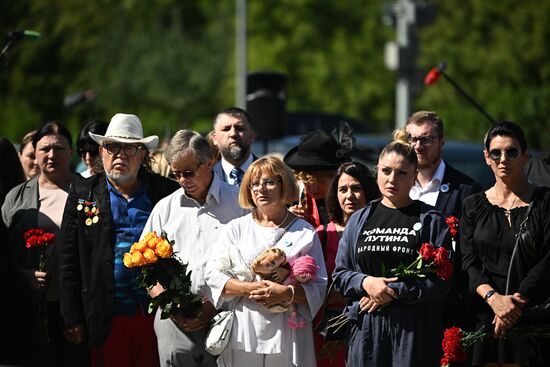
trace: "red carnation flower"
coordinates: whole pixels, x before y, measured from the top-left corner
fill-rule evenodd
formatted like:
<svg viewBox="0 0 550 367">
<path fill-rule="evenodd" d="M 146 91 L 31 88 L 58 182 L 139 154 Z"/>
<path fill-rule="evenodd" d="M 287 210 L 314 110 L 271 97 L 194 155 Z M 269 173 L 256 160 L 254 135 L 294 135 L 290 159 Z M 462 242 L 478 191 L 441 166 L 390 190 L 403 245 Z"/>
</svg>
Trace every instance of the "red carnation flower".
<svg viewBox="0 0 550 367">
<path fill-rule="evenodd" d="M 451 327 L 453 328 L 446 329 L 444 333 L 444 337 L 442 343 L 442 348 L 444 352 L 444 355 L 441 361 L 443 366 L 444 361 L 448 364 L 452 362 L 458 362 L 463 361 L 467 358 L 467 354 L 463 348 L 461 341 L 463 339 L 464 335 L 461 329 L 457 327 Z"/>
<path fill-rule="evenodd" d="M 56 237 L 55 234 L 51 233 L 46 233 L 41 237 L 43 238 L 45 243 L 47 244 L 51 244 L 55 241 Z"/>
<path fill-rule="evenodd" d="M 458 227 L 459 221 L 456 217 L 452 216 L 448 216 L 445 220 L 445 221 L 449 228 L 450 233 L 452 237 L 456 237 L 456 236 L 458 232 Z"/>
</svg>

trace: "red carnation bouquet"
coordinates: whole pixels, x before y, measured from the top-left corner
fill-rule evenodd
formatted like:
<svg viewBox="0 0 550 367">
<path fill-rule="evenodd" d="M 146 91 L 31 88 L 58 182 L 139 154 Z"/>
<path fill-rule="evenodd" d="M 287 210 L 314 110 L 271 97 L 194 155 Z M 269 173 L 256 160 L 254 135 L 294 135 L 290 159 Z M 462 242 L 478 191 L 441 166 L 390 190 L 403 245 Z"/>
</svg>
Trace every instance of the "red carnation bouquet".
<svg viewBox="0 0 550 367">
<path fill-rule="evenodd" d="M 460 362 L 466 360 L 467 355 L 467 351 L 471 346 L 488 338 L 492 337 L 493 331 L 489 326 L 485 326 L 476 331 L 464 331 L 457 327 L 449 328 L 445 330 L 442 342 L 442 346 L 444 354 L 440 361 L 441 367 L 448 367 L 453 363 Z M 516 340 L 527 339 L 536 343 L 535 338 L 550 338 L 550 324 L 545 324 L 541 325 L 519 326 L 506 329 L 503 338 L 509 340 Z"/>
<path fill-rule="evenodd" d="M 457 327 L 453 327 L 445 330 L 442 345 L 444 355 L 441 359 L 440 363 L 442 367 L 449 367 L 451 363 L 460 362 L 466 360 L 467 355 L 466 350 L 477 342 L 485 339 L 488 335 L 488 328 L 484 327 L 479 330 L 470 332 L 464 331 Z"/>
<path fill-rule="evenodd" d="M 45 267 L 46 247 L 54 243 L 56 236 L 52 233 L 46 232 L 42 229 L 38 228 L 31 228 L 24 233 L 23 237 L 25 241 L 25 247 L 32 251 L 39 250 L 39 258 L 37 270 L 41 272 L 45 272 Z M 39 334 L 44 341 L 49 341 L 48 319 L 46 298 L 44 292 L 37 292 L 37 320 L 38 324 L 37 327 Z"/>
<path fill-rule="evenodd" d="M 432 245 L 428 243 L 424 243 L 420 248 L 418 256 L 410 265 L 406 266 L 402 263 L 395 268 L 390 270 L 388 276 L 405 277 L 414 277 L 423 278 L 430 274 L 434 273 L 443 280 L 449 280 L 453 273 L 453 266 L 449 258 L 449 252 L 443 247 L 436 248 Z"/>
<path fill-rule="evenodd" d="M 54 242 L 56 237 L 53 233 L 46 232 L 42 229 L 38 228 L 33 228 L 26 231 L 23 236 L 25 240 L 25 244 L 26 248 L 31 249 L 39 249 L 40 254 L 38 266 L 38 271 L 43 272 L 45 269 L 45 257 L 46 247 Z"/>
</svg>

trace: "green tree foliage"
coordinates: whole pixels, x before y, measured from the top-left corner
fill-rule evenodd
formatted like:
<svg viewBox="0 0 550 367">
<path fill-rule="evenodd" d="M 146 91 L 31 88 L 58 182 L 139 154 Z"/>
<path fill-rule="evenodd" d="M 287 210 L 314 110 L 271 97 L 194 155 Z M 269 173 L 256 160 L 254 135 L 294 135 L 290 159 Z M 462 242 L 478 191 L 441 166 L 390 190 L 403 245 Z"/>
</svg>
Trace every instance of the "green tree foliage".
<svg viewBox="0 0 550 367">
<path fill-rule="evenodd" d="M 530 143 L 535 148 L 550 149 L 550 50 L 547 46 L 550 35 L 550 3 L 535 1 L 520 2 L 507 0 L 496 3 L 478 0 L 461 1 L 459 7 L 455 2 L 436 1 L 438 13 L 436 22 L 421 32 L 422 51 L 419 63 L 429 69 L 443 59 L 448 63 L 447 73 L 454 79 L 496 119 L 506 119 L 519 123 L 525 130 Z M 442 115 L 448 132 L 454 138 L 481 140 L 490 123 L 444 80 L 440 80 L 436 85 L 428 87 L 416 103 L 416 107 L 434 109 Z"/>
<path fill-rule="evenodd" d="M 185 126 L 206 132 L 216 111 L 234 104 L 234 0 L 179 1 L 175 0 L 49 0 L 1 1 L 0 34 L 16 29 L 35 29 L 44 35 L 37 41 L 22 41 L 11 51 L 7 66 L 0 66 L 0 134 L 15 140 L 47 119 L 59 119 L 67 123 L 75 133 L 89 115 L 108 120 L 115 112 L 135 112 L 143 119 L 146 133 L 168 135 Z M 390 1 L 249 0 L 248 5 L 248 67 L 250 71 L 271 70 L 288 74 L 288 110 L 293 111 L 312 111 L 346 115 L 365 122 L 371 131 L 390 131 L 394 124 L 395 74 L 385 69 L 383 62 L 384 43 L 395 39 L 394 29 L 382 24 L 382 9 Z M 550 38 L 550 2 L 504 0 L 497 3 L 480 0 L 448 1 L 434 0 L 437 10 L 436 22 L 419 28 L 419 75 L 442 61 L 448 62 L 447 72 L 494 117 L 518 122 L 525 128 L 530 142 L 537 148 L 549 148 L 550 51 L 545 42 Z M 420 84 L 412 104 L 413 109 L 433 109 L 443 116 L 449 138 L 479 140 L 490 124 L 443 79 L 429 88 Z M 98 92 L 94 103 L 85 103 L 69 108 L 62 106 L 66 95 L 91 88 Z"/>
<path fill-rule="evenodd" d="M 378 125 L 390 127 L 386 124 L 392 120 L 394 75 L 384 68 L 382 51 L 386 40 L 392 35 L 392 30 L 381 23 L 383 1 L 360 1 L 273 0 L 271 1 L 249 1 L 249 70 L 274 70 L 287 73 L 289 77 L 288 94 L 288 110 L 313 111 L 345 115 L 369 122 L 370 127 L 376 130 Z"/>
<path fill-rule="evenodd" d="M 46 2 L 22 0 L 8 6 L 2 18 L 19 20 L 5 23 L 4 32 L 13 29 L 36 29 L 44 35 L 36 42 L 21 41 L 10 55 L 10 64 L 2 70 L 0 102 L 0 119 L 3 123 L 1 134 L 16 140 L 27 131 L 50 119 L 59 119 L 70 125 L 75 134 L 86 118 L 91 117 L 108 120 L 114 113 L 124 111 L 138 114 L 142 119 L 146 133 L 169 135 L 179 128 L 203 122 L 203 126 L 211 126 L 211 118 L 224 102 L 218 87 L 229 77 L 227 64 L 232 44 L 232 20 L 233 10 L 229 2 L 219 4 L 215 1 L 185 2 L 174 0 L 123 1 L 107 0 L 91 2 L 79 0 L 57 0 Z M 96 101 L 67 109 L 63 105 L 64 96 L 91 88 L 98 92 Z"/>
</svg>

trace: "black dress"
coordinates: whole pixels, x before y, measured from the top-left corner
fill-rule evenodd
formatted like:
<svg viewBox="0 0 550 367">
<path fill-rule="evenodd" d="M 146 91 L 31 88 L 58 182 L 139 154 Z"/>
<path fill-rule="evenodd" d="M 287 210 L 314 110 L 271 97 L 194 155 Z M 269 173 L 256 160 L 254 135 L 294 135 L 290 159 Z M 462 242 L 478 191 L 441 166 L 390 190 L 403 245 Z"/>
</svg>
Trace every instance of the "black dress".
<svg viewBox="0 0 550 367">
<path fill-rule="evenodd" d="M 489 284 L 500 294 L 505 294 L 507 274 L 515 242 L 515 235 L 528 210 L 528 206 L 511 209 L 511 227 L 506 217 L 504 209 L 489 202 L 484 192 L 472 195 L 464 201 L 463 213 L 460 223 L 460 249 L 463 264 L 462 268 L 468 274 L 470 291 L 475 294 L 477 287 L 482 284 Z M 532 301 L 541 301 L 548 292 L 548 283 L 550 279 L 550 189 L 537 189 L 533 195 L 533 207 L 527 222 L 527 228 L 531 234 L 536 249 L 531 256 L 531 267 L 521 281 L 509 290 L 509 295 L 518 292 Z M 486 342 L 474 344 L 473 365 L 483 364 L 491 362 L 512 363 L 523 365 L 538 365 L 541 356 L 539 348 L 532 343 L 510 342 L 499 339 L 489 338 Z M 491 324 L 494 317 L 492 309 L 476 294 L 474 307 L 477 318 L 477 328 Z M 548 350 L 549 345 L 539 345 L 540 349 Z"/>
</svg>

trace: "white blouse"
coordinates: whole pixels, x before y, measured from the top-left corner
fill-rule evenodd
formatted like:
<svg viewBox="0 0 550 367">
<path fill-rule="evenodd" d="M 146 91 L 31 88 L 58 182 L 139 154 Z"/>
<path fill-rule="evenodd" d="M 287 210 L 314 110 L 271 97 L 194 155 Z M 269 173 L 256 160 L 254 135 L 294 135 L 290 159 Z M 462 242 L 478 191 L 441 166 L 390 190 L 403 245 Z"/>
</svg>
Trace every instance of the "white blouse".
<svg viewBox="0 0 550 367">
<path fill-rule="evenodd" d="M 235 309 L 235 318 L 228 347 L 224 353 L 232 348 L 260 354 L 288 353 L 292 355 L 293 364 L 299 366 L 315 366 L 315 356 L 311 322 L 322 305 L 327 285 L 327 277 L 323 254 L 319 239 L 311 225 L 302 219 L 297 219 L 285 228 L 273 228 L 260 226 L 252 218 L 252 214 L 230 221 L 223 231 L 220 239 L 210 255 L 205 278 L 212 292 L 212 297 L 217 308 Z M 264 249 L 275 246 L 283 250 L 289 262 L 298 257 L 307 254 L 314 258 L 318 266 L 316 277 L 310 281 L 302 284 L 308 303 L 304 305 L 296 305 L 298 312 L 306 319 L 306 327 L 298 329 L 290 329 L 287 324 L 288 312 L 280 313 L 272 313 L 264 306 L 246 297 L 223 297 L 222 292 L 227 282 L 231 277 L 249 281 L 255 278 L 249 267 L 252 262 Z M 275 244 L 277 237 L 282 238 Z M 281 230 L 285 233 L 280 237 Z"/>
</svg>

